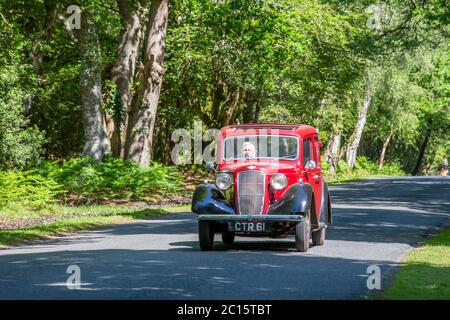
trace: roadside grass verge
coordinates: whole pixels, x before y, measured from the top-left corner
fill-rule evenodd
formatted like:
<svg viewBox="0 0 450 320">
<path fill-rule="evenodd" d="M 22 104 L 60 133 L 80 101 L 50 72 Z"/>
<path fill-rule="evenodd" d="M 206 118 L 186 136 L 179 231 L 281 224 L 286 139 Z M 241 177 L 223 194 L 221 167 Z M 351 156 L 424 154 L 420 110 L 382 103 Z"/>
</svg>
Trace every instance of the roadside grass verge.
<svg viewBox="0 0 450 320">
<path fill-rule="evenodd" d="M 450 300 L 450 229 L 449 227 L 435 237 L 429 240 L 421 247 L 415 250 L 408 256 L 392 284 L 385 290 L 373 298 L 377 299 L 393 299 L 397 300 L 410 299 L 424 300 L 435 299 L 441 299 Z"/>
<path fill-rule="evenodd" d="M 23 219 L 40 219 L 34 226 L 12 229 L 0 230 L 0 247 L 5 247 L 27 241 L 50 238 L 50 237 L 66 235 L 74 232 L 92 229 L 107 225 L 127 222 L 136 219 L 143 219 L 155 216 L 179 212 L 190 211 L 190 205 L 184 205 L 171 207 L 151 208 L 142 208 L 122 205 L 118 206 L 99 205 L 72 207 L 54 205 L 47 208 L 43 208 L 38 211 L 17 207 L 13 209 L 4 210 L 0 211 L 0 217 L 10 222 L 15 221 L 19 224 L 23 222 Z"/>
</svg>

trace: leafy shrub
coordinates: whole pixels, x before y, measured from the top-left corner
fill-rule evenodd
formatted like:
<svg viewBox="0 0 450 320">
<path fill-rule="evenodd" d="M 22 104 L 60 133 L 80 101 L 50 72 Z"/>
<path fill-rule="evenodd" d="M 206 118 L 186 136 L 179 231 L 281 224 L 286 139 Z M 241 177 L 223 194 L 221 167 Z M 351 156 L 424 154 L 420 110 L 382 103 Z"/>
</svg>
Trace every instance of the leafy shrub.
<svg viewBox="0 0 450 320">
<path fill-rule="evenodd" d="M 72 158 L 59 163 L 55 161 L 50 161 L 46 162 L 39 167 L 40 174 L 62 184 L 72 194 L 90 199 L 133 199 L 156 193 L 173 193 L 179 190 L 181 185 L 181 177 L 178 173 L 175 167 L 171 167 L 156 163 L 152 163 L 146 167 L 141 166 L 135 162 L 123 160 L 119 158 L 109 157 L 103 162 L 99 162 L 87 157 L 81 158 Z"/>
<path fill-rule="evenodd" d="M 401 166 L 399 163 L 395 162 L 389 164 L 385 164 L 379 172 L 379 174 L 383 175 L 396 176 L 405 176 L 406 174 L 401 167 Z"/>
<path fill-rule="evenodd" d="M 11 171 L 1 172 L 0 170 L 0 208 L 1 208 L 15 204 L 33 208 L 39 208 L 56 201 L 55 197 L 64 192 L 60 185 L 51 179 L 45 178 L 33 171 Z"/>
<path fill-rule="evenodd" d="M 29 122 L 23 115 L 22 99 L 26 96 L 24 91 L 19 88 L 18 77 L 13 67 L 9 66 L 0 67 L 0 170 L 24 169 L 36 165 L 39 160 L 44 140 L 43 134 L 36 128 L 29 126 Z"/>
<path fill-rule="evenodd" d="M 358 156 L 356 160 L 355 167 L 356 170 L 360 172 L 364 172 L 370 174 L 377 174 L 378 172 L 378 166 L 373 162 L 368 159 L 364 156 Z"/>
<path fill-rule="evenodd" d="M 340 175 L 345 176 L 351 176 L 353 173 L 347 162 L 344 160 L 340 160 L 338 163 L 337 169 L 337 173 L 340 177 Z"/>
<path fill-rule="evenodd" d="M 389 176 L 402 176 L 407 175 L 402 169 L 399 163 L 395 162 L 385 164 L 380 171 L 377 164 L 369 159 L 363 156 L 357 157 L 355 166 L 352 171 L 345 160 L 340 160 L 338 164 L 337 173 L 335 177 L 331 176 L 329 172 L 329 164 L 324 161 L 322 164 L 322 169 L 324 170 L 325 174 L 330 181 L 336 181 L 356 178 L 359 177 L 378 176 L 376 175 Z"/>
</svg>

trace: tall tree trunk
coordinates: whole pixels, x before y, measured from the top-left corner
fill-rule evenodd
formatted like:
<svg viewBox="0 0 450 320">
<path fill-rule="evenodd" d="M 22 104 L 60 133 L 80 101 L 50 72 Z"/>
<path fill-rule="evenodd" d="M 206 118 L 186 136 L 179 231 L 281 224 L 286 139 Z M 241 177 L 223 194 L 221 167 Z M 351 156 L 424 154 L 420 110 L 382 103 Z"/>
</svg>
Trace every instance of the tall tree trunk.
<svg viewBox="0 0 450 320">
<path fill-rule="evenodd" d="M 162 81 L 163 71 L 163 61 L 167 26 L 169 9 L 169 0 L 153 0 L 151 4 L 149 19 L 147 28 L 146 45 L 144 61 L 144 70 L 141 85 L 137 92 L 136 103 L 132 103 L 128 117 L 127 132 L 125 150 L 125 157 L 135 161 L 143 165 L 148 165 L 151 159 L 154 126 Z"/>
<path fill-rule="evenodd" d="M 242 119 L 243 123 L 254 123 L 257 116 L 259 105 L 259 101 L 253 96 L 255 95 L 251 93 L 247 93 L 244 103 L 244 107 L 242 109 Z"/>
<path fill-rule="evenodd" d="M 383 143 L 382 149 L 378 162 L 378 169 L 381 170 L 383 166 L 384 162 L 385 154 L 388 146 L 393 135 L 393 129 L 392 127 L 389 134 Z"/>
<path fill-rule="evenodd" d="M 249 123 L 253 122 L 254 114 L 254 104 L 250 102 L 246 104 L 242 111 L 242 122 L 245 123 Z"/>
<path fill-rule="evenodd" d="M 416 164 L 413 170 L 412 175 L 418 175 L 419 171 L 421 167 L 424 155 L 432 132 L 431 125 L 431 123 L 427 130 L 423 141 L 421 145 L 418 158 L 416 162 Z"/>
<path fill-rule="evenodd" d="M 120 148 L 121 144 L 120 137 L 121 139 L 120 127 L 120 123 L 117 118 L 116 118 L 105 112 L 104 113 L 104 120 L 105 122 L 107 135 L 110 142 L 111 150 L 111 154 L 114 156 L 120 156 Z"/>
<path fill-rule="evenodd" d="M 368 110 L 371 102 L 372 94 L 372 87 L 369 81 L 365 94 L 364 98 L 363 103 L 359 111 L 358 116 L 357 124 L 356 124 L 354 132 L 348 144 L 346 155 L 346 159 L 348 164 L 350 168 L 354 168 L 356 161 L 357 151 L 361 138 L 362 134 L 366 121 Z"/>
<path fill-rule="evenodd" d="M 326 154 L 327 158 L 327 162 L 329 163 L 329 171 L 332 176 L 335 177 L 337 171 L 339 159 L 340 156 L 339 153 L 341 142 L 341 134 L 332 132 L 327 146 Z"/>
<path fill-rule="evenodd" d="M 260 101 L 258 101 L 260 100 L 256 101 L 255 110 L 252 122 L 254 123 L 258 123 L 259 121 L 260 110 L 261 106 L 260 105 Z"/>
<path fill-rule="evenodd" d="M 42 37 L 33 43 L 33 48 L 30 54 L 31 59 L 34 70 L 37 77 L 37 81 L 39 85 L 43 83 L 43 64 L 44 52 L 43 48 L 49 41 L 51 37 L 55 24 L 57 20 L 57 12 L 61 9 L 62 5 L 58 3 L 48 2 L 44 2 L 45 11 L 45 15 L 43 18 L 45 22 L 43 30 L 40 32 Z"/>
<path fill-rule="evenodd" d="M 242 112 L 242 108 L 244 104 L 243 101 L 245 100 L 246 94 L 244 90 L 240 88 L 233 88 L 229 90 L 227 98 L 222 107 L 221 110 L 217 124 L 219 124 L 214 128 L 221 128 L 225 126 L 229 125 L 235 122 Z"/>
<path fill-rule="evenodd" d="M 88 12 L 83 12 L 81 17 L 80 46 L 82 61 L 80 75 L 80 88 L 85 140 L 85 144 L 83 154 L 90 156 L 97 160 L 101 160 L 104 156 L 110 152 L 110 146 L 108 137 L 106 131 L 102 109 L 101 86 L 101 60 L 100 45 L 97 33 L 94 25 Z"/>
<path fill-rule="evenodd" d="M 144 29 L 142 25 L 144 18 L 144 10 L 138 1 L 135 8 L 131 8 L 127 0 L 118 0 L 118 5 L 121 16 L 126 25 L 118 48 L 117 59 L 116 63 L 112 71 L 112 77 L 117 86 L 121 107 L 124 111 L 125 119 L 118 117 L 114 117 L 112 126 L 111 141 L 112 153 L 116 156 L 120 156 L 124 153 L 122 140 L 124 135 L 123 130 L 127 121 L 126 116 L 129 111 L 131 103 L 131 89 L 136 72 L 136 65 L 138 61 L 139 55 Z"/>
<path fill-rule="evenodd" d="M 47 45 L 51 38 L 52 33 L 57 19 L 57 13 L 61 8 L 61 4 L 50 2 L 44 2 L 45 12 L 43 18 L 45 22 L 43 30 L 38 31 L 41 35 L 33 44 L 32 49 L 30 53 L 31 62 L 34 69 L 38 86 L 41 86 L 44 82 L 44 71 L 43 66 L 44 52 L 43 48 Z M 33 103 L 33 98 L 30 94 L 24 101 L 24 113 L 25 115 L 29 114 Z"/>
<path fill-rule="evenodd" d="M 325 109 L 326 103 L 326 101 L 324 97 L 322 97 L 319 101 L 318 106 L 318 108 L 319 106 L 317 115 L 315 119 L 315 123 L 317 128 L 319 127 L 320 121 L 323 115 Z"/>
<path fill-rule="evenodd" d="M 200 104 L 200 101 L 195 97 L 195 93 L 190 93 L 189 98 L 189 103 L 197 114 L 203 123 L 210 128 L 221 128 L 236 122 L 236 121 L 241 115 L 246 104 L 248 93 L 241 88 L 228 86 L 220 82 L 218 82 L 211 98 L 212 101 L 211 112 L 204 110 Z M 259 117 L 259 108 L 255 114 L 255 118 Z"/>
</svg>

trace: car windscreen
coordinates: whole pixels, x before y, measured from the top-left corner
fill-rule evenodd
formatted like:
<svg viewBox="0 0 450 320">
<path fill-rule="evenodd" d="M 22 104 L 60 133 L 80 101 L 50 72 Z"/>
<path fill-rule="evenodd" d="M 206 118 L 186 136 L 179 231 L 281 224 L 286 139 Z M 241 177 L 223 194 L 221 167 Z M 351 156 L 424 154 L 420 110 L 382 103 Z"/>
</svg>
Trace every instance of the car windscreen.
<svg viewBox="0 0 450 320">
<path fill-rule="evenodd" d="M 298 138 L 291 136 L 267 135 L 240 135 L 238 136 L 228 137 L 224 139 L 223 148 L 223 161 L 230 161 L 250 159 L 261 159 L 284 160 L 296 160 L 298 155 Z"/>
</svg>

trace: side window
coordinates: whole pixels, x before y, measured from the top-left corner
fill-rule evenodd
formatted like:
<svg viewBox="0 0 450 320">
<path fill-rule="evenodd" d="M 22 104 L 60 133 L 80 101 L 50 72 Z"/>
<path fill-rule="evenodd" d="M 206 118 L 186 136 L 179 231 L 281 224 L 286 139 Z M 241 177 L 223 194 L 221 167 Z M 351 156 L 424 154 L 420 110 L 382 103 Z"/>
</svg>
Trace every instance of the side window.
<svg viewBox="0 0 450 320">
<path fill-rule="evenodd" d="M 312 159 L 311 148 L 311 139 L 308 138 L 303 141 L 303 163 L 305 166 L 307 162 Z"/>
<path fill-rule="evenodd" d="M 320 145 L 317 135 L 314 139 L 314 144 L 315 156 L 315 160 L 317 164 L 317 166 L 319 166 L 321 165 L 320 152 Z"/>
</svg>

